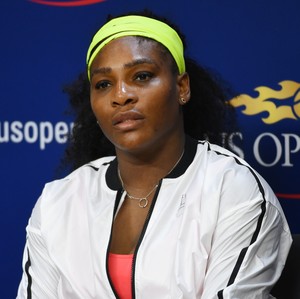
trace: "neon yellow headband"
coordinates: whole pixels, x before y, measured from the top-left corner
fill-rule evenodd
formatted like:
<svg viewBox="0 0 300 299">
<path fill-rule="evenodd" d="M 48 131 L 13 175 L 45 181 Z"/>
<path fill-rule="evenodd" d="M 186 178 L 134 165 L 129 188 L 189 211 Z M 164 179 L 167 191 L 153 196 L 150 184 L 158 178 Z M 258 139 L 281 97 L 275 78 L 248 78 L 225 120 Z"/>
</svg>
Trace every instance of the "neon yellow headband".
<svg viewBox="0 0 300 299">
<path fill-rule="evenodd" d="M 90 79 L 90 68 L 93 61 L 101 49 L 112 40 L 120 37 L 129 36 L 143 36 L 155 40 L 165 46 L 169 50 L 175 61 L 181 75 L 185 70 L 185 64 L 183 52 L 183 43 L 175 30 L 168 25 L 158 20 L 142 16 L 133 15 L 129 16 L 126 16 L 113 19 L 100 28 L 98 32 L 94 36 L 87 52 L 87 66 L 88 76 Z"/>
</svg>

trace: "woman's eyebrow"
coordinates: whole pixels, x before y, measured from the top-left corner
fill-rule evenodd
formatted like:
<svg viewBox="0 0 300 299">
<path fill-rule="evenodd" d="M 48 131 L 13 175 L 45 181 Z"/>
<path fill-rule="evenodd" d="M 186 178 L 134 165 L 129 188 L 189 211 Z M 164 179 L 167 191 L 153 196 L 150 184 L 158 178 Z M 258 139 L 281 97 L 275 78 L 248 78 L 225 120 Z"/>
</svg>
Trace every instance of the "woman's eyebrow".
<svg viewBox="0 0 300 299">
<path fill-rule="evenodd" d="M 100 68 L 93 69 L 91 73 L 91 79 L 93 75 L 98 74 L 107 74 L 111 72 L 112 70 L 112 68 L 108 67 L 98 67 Z"/>
<path fill-rule="evenodd" d="M 130 68 L 138 65 L 145 64 L 156 65 L 157 67 L 157 64 L 152 60 L 148 58 L 140 58 L 142 59 L 137 59 L 131 62 L 124 64 L 124 68 Z"/>
<path fill-rule="evenodd" d="M 131 62 L 126 63 L 123 67 L 126 69 L 126 68 L 130 68 L 138 65 L 147 64 L 158 66 L 153 60 L 146 58 L 140 58 L 142 59 L 137 59 Z M 91 78 L 96 74 L 107 74 L 113 71 L 111 67 L 98 67 L 100 68 L 93 69 L 91 72 Z"/>
</svg>

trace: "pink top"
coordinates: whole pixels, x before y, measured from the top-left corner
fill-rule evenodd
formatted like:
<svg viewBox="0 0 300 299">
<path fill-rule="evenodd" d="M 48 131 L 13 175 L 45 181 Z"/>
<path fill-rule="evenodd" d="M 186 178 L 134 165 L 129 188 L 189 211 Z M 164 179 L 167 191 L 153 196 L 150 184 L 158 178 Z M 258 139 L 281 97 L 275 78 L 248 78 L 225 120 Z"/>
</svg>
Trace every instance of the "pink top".
<svg viewBox="0 0 300 299">
<path fill-rule="evenodd" d="M 113 285 L 120 299 L 131 299 L 132 294 L 131 281 L 132 266 L 133 258 L 133 254 L 117 254 L 109 253 L 108 267 L 110 277 Z"/>
</svg>

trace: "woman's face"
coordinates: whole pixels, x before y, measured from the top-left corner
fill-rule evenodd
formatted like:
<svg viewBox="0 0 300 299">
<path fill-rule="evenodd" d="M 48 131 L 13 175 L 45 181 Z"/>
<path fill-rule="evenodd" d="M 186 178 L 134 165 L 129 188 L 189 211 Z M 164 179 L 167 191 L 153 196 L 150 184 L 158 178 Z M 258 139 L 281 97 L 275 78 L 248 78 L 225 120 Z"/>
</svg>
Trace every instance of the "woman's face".
<svg viewBox="0 0 300 299">
<path fill-rule="evenodd" d="M 155 41 L 133 37 L 123 37 L 112 41 L 102 49 L 93 62 L 91 68 L 91 104 L 94 113 L 104 134 L 115 146 L 117 151 L 140 152 L 144 150 L 153 150 L 167 142 L 171 138 L 182 137 L 183 131 L 183 123 L 179 99 L 183 96 L 187 101 L 189 97 L 189 84 L 187 74 L 180 76 L 172 71 L 172 60 L 169 54 L 164 54 L 161 47 Z"/>
</svg>

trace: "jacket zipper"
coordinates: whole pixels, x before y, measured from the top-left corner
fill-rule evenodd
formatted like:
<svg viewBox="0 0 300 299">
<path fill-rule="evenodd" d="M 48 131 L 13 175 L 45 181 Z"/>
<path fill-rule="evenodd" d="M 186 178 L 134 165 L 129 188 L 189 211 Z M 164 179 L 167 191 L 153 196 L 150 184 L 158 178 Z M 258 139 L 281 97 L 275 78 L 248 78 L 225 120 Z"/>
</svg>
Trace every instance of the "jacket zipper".
<svg viewBox="0 0 300 299">
<path fill-rule="evenodd" d="M 138 251 L 143 239 L 147 229 L 151 216 L 153 212 L 154 208 L 158 195 L 161 185 L 162 181 L 160 179 L 158 187 L 155 193 L 149 210 L 141 233 L 138 240 L 134 253 L 132 262 L 131 275 L 132 299 L 135 299 L 136 298 L 135 289 L 135 270 L 136 258 Z"/>
<path fill-rule="evenodd" d="M 162 180 L 160 180 L 158 187 L 155 193 L 149 210 L 146 219 L 141 233 L 138 240 L 137 245 L 135 249 L 132 262 L 131 275 L 132 299 L 136 299 L 135 290 L 135 266 L 137 253 L 141 243 L 143 239 L 149 222 L 158 196 L 159 191 L 161 186 Z M 122 196 L 124 191 L 125 190 L 121 189 L 117 192 L 112 221 L 110 236 L 107 248 L 106 257 L 106 271 L 109 282 L 116 299 L 120 299 L 112 283 L 109 273 L 108 261 L 109 259 L 109 250 L 112 236 L 113 224 L 116 213 Z"/>
<path fill-rule="evenodd" d="M 116 299 L 120 299 L 114 287 L 109 274 L 109 269 L 108 265 L 109 257 L 109 250 L 111 242 L 113 226 L 114 219 L 120 202 L 122 195 L 124 191 L 125 190 L 121 189 L 117 191 L 117 193 L 114 208 L 112 220 L 111 227 L 110 235 L 106 253 L 106 273 L 112 290 L 114 294 Z"/>
</svg>

